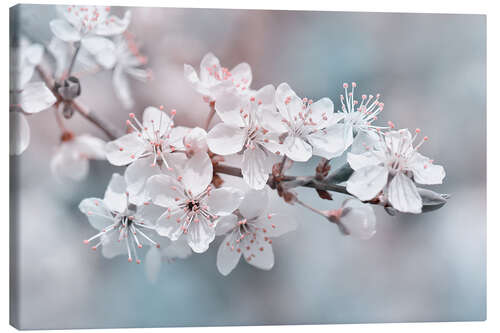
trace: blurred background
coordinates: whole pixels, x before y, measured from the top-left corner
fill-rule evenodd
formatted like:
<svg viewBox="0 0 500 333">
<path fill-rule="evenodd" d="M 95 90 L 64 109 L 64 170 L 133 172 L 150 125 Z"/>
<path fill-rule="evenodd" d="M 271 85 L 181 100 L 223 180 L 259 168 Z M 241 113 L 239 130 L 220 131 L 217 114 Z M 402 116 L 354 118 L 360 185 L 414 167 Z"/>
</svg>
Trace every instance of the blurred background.
<svg viewBox="0 0 500 333">
<path fill-rule="evenodd" d="M 92 162 L 88 179 L 80 183 L 58 183 L 51 174 L 49 163 L 61 136 L 52 114 L 43 112 L 29 117 L 32 137 L 30 147 L 19 157 L 11 157 L 11 191 L 17 235 L 10 245 L 17 248 L 18 261 L 12 264 L 18 298 L 14 305 L 22 328 L 72 328 L 345 323 L 485 320 L 486 310 L 486 17 L 477 15 L 448 15 L 148 8 L 132 8 L 132 22 L 129 30 L 137 36 L 154 75 L 154 81 L 143 83 L 131 80 L 136 113 L 140 114 L 147 105 L 161 105 L 177 109 L 176 124 L 188 126 L 202 125 L 209 109 L 183 77 L 183 63 L 189 63 L 197 69 L 203 56 L 211 50 L 230 69 L 242 61 L 252 65 L 254 89 L 287 81 L 299 95 L 315 99 L 330 97 L 338 107 L 343 82 L 357 81 L 359 93 L 381 93 L 385 106 L 379 123 L 391 120 L 400 128 L 419 128 L 431 139 L 422 148 L 422 153 L 446 167 L 445 184 L 431 189 L 453 196 L 444 208 L 427 214 L 390 216 L 377 206 L 377 233 L 370 241 L 362 241 L 341 236 L 336 226 L 306 210 L 286 205 L 274 196 L 270 202 L 274 210 L 295 215 L 299 221 L 299 230 L 274 240 L 275 267 L 266 273 L 242 262 L 227 278 L 220 275 L 215 265 L 219 238 L 206 253 L 163 265 L 160 278 L 155 285 L 147 281 L 143 266 L 129 264 L 124 257 L 108 260 L 81 243 L 95 233 L 77 207 L 84 197 L 102 197 L 111 174 L 124 171 L 103 161 Z M 82 102 L 123 130 L 128 113 L 120 104 L 112 89 L 110 71 L 82 77 Z M 21 5 L 14 9 L 13 33 L 22 32 L 35 42 L 46 44 L 52 39 L 48 22 L 56 17 L 55 6 Z M 334 202 L 321 200 L 310 189 L 300 189 L 301 199 L 322 209 L 338 208 L 343 197 L 335 197 Z M 77 133 L 91 133 L 105 139 L 101 132 L 76 114 L 66 125 Z M 290 174 L 311 174 L 317 162 L 314 158 L 309 163 L 294 166 Z M 125 8 L 112 8 L 120 17 Z"/>
</svg>

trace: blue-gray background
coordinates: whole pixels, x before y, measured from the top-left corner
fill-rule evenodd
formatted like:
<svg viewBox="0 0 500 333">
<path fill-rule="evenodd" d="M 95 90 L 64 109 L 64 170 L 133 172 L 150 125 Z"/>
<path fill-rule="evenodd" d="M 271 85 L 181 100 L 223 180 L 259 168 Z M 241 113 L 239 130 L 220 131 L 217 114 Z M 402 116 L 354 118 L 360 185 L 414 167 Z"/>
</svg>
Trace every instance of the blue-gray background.
<svg viewBox="0 0 500 333">
<path fill-rule="evenodd" d="M 368 242 L 341 236 L 335 226 L 309 212 L 272 200 L 271 205 L 296 215 L 300 224 L 299 230 L 274 241 L 276 264 L 270 272 L 257 270 L 242 261 L 229 277 L 220 276 L 215 265 L 218 240 L 207 253 L 163 266 L 159 281 L 153 285 L 147 281 L 142 266 L 130 265 L 123 257 L 107 260 L 81 243 L 94 232 L 76 206 L 85 197 L 103 195 L 110 174 L 124 170 L 110 166 L 104 161 L 92 163 L 89 178 L 82 183 L 58 184 L 50 174 L 49 161 L 60 136 L 52 114 L 43 113 L 30 117 L 32 137 L 30 148 L 19 158 L 13 158 L 20 186 L 12 194 L 17 203 L 18 261 L 16 280 L 19 323 L 25 328 L 126 327 L 324 323 L 485 320 L 486 313 L 486 17 L 476 15 L 452 15 L 263 11 L 147 8 L 132 8 L 131 31 L 140 39 L 156 78 L 148 83 L 132 82 L 137 114 L 146 106 L 163 104 L 179 111 L 177 123 L 183 125 L 202 125 L 208 108 L 185 81 L 182 74 L 184 62 L 197 67 L 204 54 L 212 50 L 229 69 L 243 60 L 252 66 L 255 89 L 269 83 L 287 82 L 301 95 L 315 99 L 329 95 L 337 105 L 343 82 L 357 81 L 360 93 L 381 93 L 385 104 L 381 122 L 392 120 L 398 128 L 420 128 L 430 139 L 421 150 L 447 169 L 446 183 L 434 190 L 454 195 L 448 205 L 438 211 L 418 216 L 400 215 L 393 218 L 377 207 L 377 234 Z M 122 128 L 128 113 L 119 104 L 112 90 L 110 72 L 82 77 L 83 93 L 80 100 Z M 48 22 L 57 15 L 53 6 L 25 5 L 17 8 L 18 22 L 14 27 L 40 42 L 47 43 L 51 37 Z M 301 199 L 322 208 L 337 208 L 342 199 L 332 202 L 320 201 L 311 190 L 300 190 Z M 101 133 L 76 115 L 67 125 L 78 133 L 90 132 L 103 137 Z M 312 172 L 313 162 L 293 168 L 295 174 Z"/>
</svg>

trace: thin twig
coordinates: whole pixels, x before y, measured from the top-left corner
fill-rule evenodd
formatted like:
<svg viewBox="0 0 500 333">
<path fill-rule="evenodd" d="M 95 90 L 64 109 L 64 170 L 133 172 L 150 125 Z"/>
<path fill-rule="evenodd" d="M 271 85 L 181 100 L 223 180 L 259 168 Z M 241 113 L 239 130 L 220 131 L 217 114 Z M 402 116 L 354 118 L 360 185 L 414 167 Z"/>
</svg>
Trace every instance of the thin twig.
<svg viewBox="0 0 500 333">
<path fill-rule="evenodd" d="M 209 102 L 210 110 L 206 120 L 205 126 L 205 130 L 207 130 L 208 132 L 209 126 L 212 120 L 215 115 L 216 111 L 215 110 L 215 103 L 213 102 Z"/>
<path fill-rule="evenodd" d="M 67 76 L 70 77 L 73 69 L 76 62 L 76 59 L 79 53 L 81 47 L 81 43 L 79 42 L 76 43 L 76 48 L 72 58 L 71 61 L 70 65 L 67 72 Z"/>
</svg>

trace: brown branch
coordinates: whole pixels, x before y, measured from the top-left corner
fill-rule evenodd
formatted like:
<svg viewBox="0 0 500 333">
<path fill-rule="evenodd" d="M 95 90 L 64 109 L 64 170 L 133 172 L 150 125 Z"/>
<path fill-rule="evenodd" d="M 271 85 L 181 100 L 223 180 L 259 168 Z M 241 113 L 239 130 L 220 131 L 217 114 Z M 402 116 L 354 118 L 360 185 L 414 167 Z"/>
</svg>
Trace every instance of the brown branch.
<svg viewBox="0 0 500 333">
<path fill-rule="evenodd" d="M 97 114 L 86 108 L 81 104 L 74 100 L 70 102 L 74 110 L 75 110 L 86 119 L 91 122 L 103 131 L 109 138 L 113 140 L 120 136 L 119 132 L 111 125 L 107 122 L 100 118 Z M 36 69 L 38 73 L 49 89 L 51 89 L 55 96 L 60 96 L 55 89 L 55 80 L 41 65 L 37 65 Z"/>
</svg>

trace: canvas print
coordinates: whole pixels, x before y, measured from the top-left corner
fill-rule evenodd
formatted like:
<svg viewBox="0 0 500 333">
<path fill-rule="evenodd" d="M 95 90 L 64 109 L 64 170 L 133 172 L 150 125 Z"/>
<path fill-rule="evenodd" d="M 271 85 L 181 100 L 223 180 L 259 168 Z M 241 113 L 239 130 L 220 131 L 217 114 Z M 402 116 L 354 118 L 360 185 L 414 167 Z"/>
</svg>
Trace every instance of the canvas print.
<svg viewBox="0 0 500 333">
<path fill-rule="evenodd" d="M 44 329 L 359 323 L 441 321 L 477 321 L 486 319 L 486 23 L 484 15 L 468 15 L 120 7 L 71 5 L 20 5 L 10 8 L 10 224 L 11 324 L 20 329 Z"/>
</svg>

